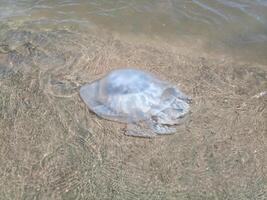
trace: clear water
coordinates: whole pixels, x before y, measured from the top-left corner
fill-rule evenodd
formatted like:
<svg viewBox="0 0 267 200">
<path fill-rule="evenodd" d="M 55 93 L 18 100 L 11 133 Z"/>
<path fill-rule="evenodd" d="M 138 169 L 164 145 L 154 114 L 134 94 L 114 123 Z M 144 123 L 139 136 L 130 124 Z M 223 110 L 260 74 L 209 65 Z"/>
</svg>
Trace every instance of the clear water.
<svg viewBox="0 0 267 200">
<path fill-rule="evenodd" d="M 47 20 L 56 24 L 65 23 L 74 23 L 80 25 L 94 27 L 101 27 L 125 34 L 139 34 L 146 35 L 150 37 L 158 37 L 171 42 L 174 40 L 187 40 L 193 42 L 200 39 L 204 41 L 205 46 L 212 51 L 223 49 L 230 54 L 238 55 L 250 60 L 266 63 L 267 59 L 266 53 L 267 47 L 267 0 L 261 0 L 200 0 L 130 0 L 126 1 L 118 0 L 93 0 L 89 1 L 79 0 L 75 1 L 65 0 L 58 1 L 30 0 L 18 1 L 10 0 L 8 1 L 0 0 L 0 20 Z"/>
<path fill-rule="evenodd" d="M 251 0 L 110 0 L 70 1 L 56 0 L 0 0 L 0 199 L 94 199 L 143 200 L 234 199 L 250 200 L 255 199 L 267 199 L 266 177 L 267 111 L 266 106 L 267 90 L 267 25 L 267 0 Z M 172 135 L 147 139 L 125 136 L 125 125 L 97 117 L 94 113 L 90 112 L 79 95 L 80 86 L 100 78 L 109 71 L 124 66 L 135 66 L 164 78 L 176 86 L 193 99 L 189 114 L 177 128 L 177 132 Z"/>
</svg>

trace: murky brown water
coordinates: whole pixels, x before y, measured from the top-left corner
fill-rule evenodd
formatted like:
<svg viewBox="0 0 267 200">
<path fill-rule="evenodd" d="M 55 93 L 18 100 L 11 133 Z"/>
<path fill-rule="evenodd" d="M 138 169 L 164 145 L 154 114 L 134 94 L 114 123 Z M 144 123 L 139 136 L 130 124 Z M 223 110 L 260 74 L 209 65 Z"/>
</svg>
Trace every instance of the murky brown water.
<svg viewBox="0 0 267 200">
<path fill-rule="evenodd" d="M 231 1 L 227 0 L 203 1 L 132 1 L 46 1 L 1 1 L 0 6 L 0 175 L 0 199 L 169 199 L 267 199 L 267 164 L 266 154 L 267 138 L 267 98 L 266 33 L 266 1 Z M 174 135 L 149 139 L 128 137 L 123 134 L 124 125 L 101 119 L 89 111 L 78 95 L 79 87 L 83 84 L 97 79 L 110 70 L 125 66 L 132 66 L 152 72 L 178 86 L 193 99 L 190 115 Z"/>
</svg>

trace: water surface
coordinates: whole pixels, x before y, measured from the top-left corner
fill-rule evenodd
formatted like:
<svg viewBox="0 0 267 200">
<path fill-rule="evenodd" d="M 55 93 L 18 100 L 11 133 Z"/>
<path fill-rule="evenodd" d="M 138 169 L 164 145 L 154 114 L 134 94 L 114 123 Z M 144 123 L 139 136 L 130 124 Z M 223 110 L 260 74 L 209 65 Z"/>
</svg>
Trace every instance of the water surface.
<svg viewBox="0 0 267 200">
<path fill-rule="evenodd" d="M 261 0 L 254 1 L 244 0 L 156 0 L 158 1 L 150 0 L 146 1 L 140 0 L 131 0 L 127 1 L 117 0 L 86 1 L 82 0 L 76 1 L 45 1 L 39 0 L 33 1 L 10 1 L 1 1 L 0 6 L 0 18 L 2 21 L 7 20 L 43 20 L 52 22 L 58 24 L 63 23 L 74 23 L 77 25 L 94 26 L 112 30 L 124 34 L 144 34 L 150 37 L 159 37 L 170 42 L 174 40 L 184 40 L 193 43 L 201 39 L 208 50 L 215 51 L 222 49 L 229 54 L 238 55 L 245 59 L 260 62 L 266 62 L 267 38 L 267 0 Z"/>
<path fill-rule="evenodd" d="M 267 199 L 266 152 L 267 138 L 266 134 L 267 120 L 266 100 L 267 96 L 266 37 L 266 1 L 231 0 L 189 1 L 176 0 L 148 1 L 143 0 L 121 1 L 110 0 L 80 1 L 29 1 L 0 0 L 0 199 L 118 199 L 125 200 L 142 199 L 153 200 L 224 199 L 260 200 Z M 193 99 L 189 115 L 177 128 L 177 132 L 172 135 L 147 139 L 124 136 L 125 125 L 105 120 L 90 112 L 79 96 L 80 87 L 101 77 L 109 71 L 126 66 L 136 67 L 153 73 L 175 85 Z"/>
</svg>

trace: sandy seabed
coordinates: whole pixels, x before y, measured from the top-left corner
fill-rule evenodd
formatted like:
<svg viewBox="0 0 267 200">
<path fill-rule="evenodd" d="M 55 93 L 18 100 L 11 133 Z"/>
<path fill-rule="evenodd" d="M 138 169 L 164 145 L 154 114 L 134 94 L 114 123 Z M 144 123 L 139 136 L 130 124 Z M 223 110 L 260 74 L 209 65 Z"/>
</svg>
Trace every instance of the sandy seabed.
<svg viewBox="0 0 267 200">
<path fill-rule="evenodd" d="M 143 37 L 132 39 L 103 31 L 89 30 L 75 31 L 75 27 L 63 28 L 49 27 L 43 30 L 37 25 L 27 23 L 20 25 L 2 24 L 0 30 L 0 180 L 0 199 L 120 199 L 124 200 L 141 199 L 182 199 L 267 199 L 267 106 L 267 66 L 252 63 L 235 61 L 229 57 L 200 53 L 195 50 L 190 51 L 190 46 L 175 44 L 171 45 L 155 40 L 150 42 Z M 128 137 L 123 134 L 123 125 L 102 119 L 89 111 L 79 96 L 79 87 L 83 84 L 99 78 L 112 69 L 125 66 L 135 67 L 149 71 L 177 85 L 180 89 L 193 98 L 190 114 L 182 125 L 178 126 L 177 134 L 149 139 L 143 138 Z"/>
</svg>

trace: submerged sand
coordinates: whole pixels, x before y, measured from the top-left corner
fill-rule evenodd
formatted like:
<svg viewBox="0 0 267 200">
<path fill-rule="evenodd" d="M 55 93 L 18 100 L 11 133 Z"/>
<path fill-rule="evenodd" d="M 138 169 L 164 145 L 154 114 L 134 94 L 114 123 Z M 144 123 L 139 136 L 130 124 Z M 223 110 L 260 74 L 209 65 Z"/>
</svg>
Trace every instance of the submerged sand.
<svg viewBox="0 0 267 200">
<path fill-rule="evenodd" d="M 267 96 L 263 94 L 267 89 L 267 66 L 251 63 L 243 63 L 224 56 L 199 53 L 188 46 L 171 45 L 155 40 L 151 42 L 142 38 L 136 39 L 124 38 L 104 31 L 98 32 L 90 30 L 77 32 L 73 29 L 56 29 L 52 27 L 42 31 L 27 24 L 16 28 L 7 26 L 1 34 L 0 71 L 0 199 L 162 199 L 267 199 L 267 109 Z M 89 111 L 79 96 L 79 88 L 82 84 L 92 81 L 113 69 L 126 66 L 135 67 L 149 71 L 179 86 L 181 90 L 193 98 L 190 114 L 184 124 L 180 125 L 176 134 L 148 139 L 123 136 L 123 125 L 102 119 Z"/>
</svg>

